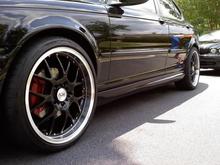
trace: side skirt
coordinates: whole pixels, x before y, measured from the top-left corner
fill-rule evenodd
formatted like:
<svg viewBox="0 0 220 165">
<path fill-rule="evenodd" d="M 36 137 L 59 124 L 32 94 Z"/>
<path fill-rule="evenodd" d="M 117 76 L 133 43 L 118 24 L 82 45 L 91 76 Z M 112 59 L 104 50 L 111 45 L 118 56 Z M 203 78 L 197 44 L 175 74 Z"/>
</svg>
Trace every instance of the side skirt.
<svg viewBox="0 0 220 165">
<path fill-rule="evenodd" d="M 158 77 L 156 78 L 144 80 L 127 85 L 118 87 L 104 91 L 98 92 L 98 105 L 105 104 L 102 102 L 109 102 L 105 100 L 112 100 L 116 99 L 121 96 L 128 95 L 144 90 L 151 89 L 156 87 L 161 86 L 168 83 L 177 81 L 182 79 L 183 77 L 184 79 L 184 74 L 182 73 L 178 73 L 180 74 L 171 75 L 167 75 L 161 76 L 159 80 L 158 81 Z"/>
</svg>

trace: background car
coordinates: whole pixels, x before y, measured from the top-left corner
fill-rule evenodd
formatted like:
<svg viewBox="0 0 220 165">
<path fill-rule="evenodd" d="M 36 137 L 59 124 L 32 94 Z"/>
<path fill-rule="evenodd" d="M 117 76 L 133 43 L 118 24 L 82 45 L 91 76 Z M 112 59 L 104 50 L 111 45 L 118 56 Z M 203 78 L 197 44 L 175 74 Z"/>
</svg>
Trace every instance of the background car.
<svg viewBox="0 0 220 165">
<path fill-rule="evenodd" d="M 213 69 L 220 70 L 220 31 L 216 31 L 200 36 L 200 38 L 199 39 L 201 44 L 200 47 L 200 54 L 201 68 L 208 69 L 208 68 Z"/>
<path fill-rule="evenodd" d="M 80 1 L 54 0 L 0 0 L 0 80 L 3 85 L 1 96 L 1 110 L 4 114 L 4 125 L 9 132 L 12 142 L 35 149 L 50 151 L 58 151 L 67 147 L 74 143 L 85 131 L 94 113 L 97 101 L 115 98 L 147 88 L 154 87 L 175 81 L 176 86 L 181 89 L 194 90 L 199 83 L 200 69 L 197 37 L 192 27 L 186 23 L 180 10 L 173 0 L 136 0 L 116 1 L 84 0 Z"/>
</svg>

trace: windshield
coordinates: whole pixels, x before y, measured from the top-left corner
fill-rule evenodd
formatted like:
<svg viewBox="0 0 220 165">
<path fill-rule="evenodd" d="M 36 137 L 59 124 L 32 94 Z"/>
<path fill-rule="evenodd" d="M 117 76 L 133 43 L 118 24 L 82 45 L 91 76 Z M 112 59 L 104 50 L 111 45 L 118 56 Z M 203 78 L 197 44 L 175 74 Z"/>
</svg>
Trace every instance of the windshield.
<svg viewBox="0 0 220 165">
<path fill-rule="evenodd" d="M 200 42 L 220 42 L 220 29 L 219 31 L 215 31 L 211 33 L 203 35 L 199 38 Z"/>
</svg>

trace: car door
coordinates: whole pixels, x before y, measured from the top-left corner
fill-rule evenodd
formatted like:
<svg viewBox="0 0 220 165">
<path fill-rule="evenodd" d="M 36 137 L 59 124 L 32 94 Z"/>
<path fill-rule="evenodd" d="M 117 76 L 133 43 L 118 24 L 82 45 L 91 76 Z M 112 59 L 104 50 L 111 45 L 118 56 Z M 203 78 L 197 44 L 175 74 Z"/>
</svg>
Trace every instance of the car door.
<svg viewBox="0 0 220 165">
<path fill-rule="evenodd" d="M 182 73 L 183 71 L 184 61 L 186 57 L 189 44 L 190 41 L 194 33 L 192 29 L 185 21 L 180 10 L 177 6 L 173 0 L 157 0 L 158 5 L 161 16 L 161 19 L 166 22 L 169 26 L 169 32 L 170 42 L 171 46 L 170 47 L 166 65 L 167 70 L 166 74 L 175 74 Z"/>
<path fill-rule="evenodd" d="M 165 23 L 160 21 L 156 8 L 154 0 L 148 0 L 147 2 L 139 5 L 127 6 L 108 6 L 109 17 L 110 19 L 111 41 L 111 48 L 112 50 L 111 59 L 110 80 L 112 81 L 112 85 L 119 84 L 123 84 L 130 83 L 157 76 L 161 75 L 165 73 L 165 65 L 169 46 L 168 25 Z"/>
</svg>

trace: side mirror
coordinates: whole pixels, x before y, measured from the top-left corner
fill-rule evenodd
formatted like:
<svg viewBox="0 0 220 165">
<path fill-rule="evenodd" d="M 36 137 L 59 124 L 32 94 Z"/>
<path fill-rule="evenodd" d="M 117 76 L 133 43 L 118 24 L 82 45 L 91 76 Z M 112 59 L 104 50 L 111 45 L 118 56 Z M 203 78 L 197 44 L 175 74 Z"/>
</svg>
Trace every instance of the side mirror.
<svg viewBox="0 0 220 165">
<path fill-rule="evenodd" d="M 116 1 L 110 2 L 109 5 L 112 6 L 125 6 L 136 5 L 144 3 L 148 1 L 149 0 L 118 0 Z"/>
</svg>

